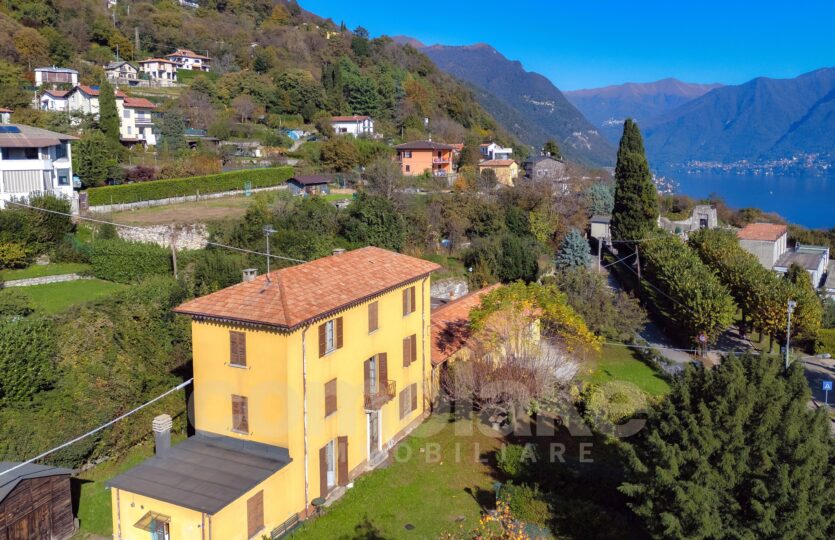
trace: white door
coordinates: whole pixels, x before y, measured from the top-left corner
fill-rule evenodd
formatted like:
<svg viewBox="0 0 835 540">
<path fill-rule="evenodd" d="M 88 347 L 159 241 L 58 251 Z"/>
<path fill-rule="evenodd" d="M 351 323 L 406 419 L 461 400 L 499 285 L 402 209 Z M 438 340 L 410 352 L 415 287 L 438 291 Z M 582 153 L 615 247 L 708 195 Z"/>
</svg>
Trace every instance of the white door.
<svg viewBox="0 0 835 540">
<path fill-rule="evenodd" d="M 336 486 L 336 470 L 335 447 L 335 441 L 330 441 L 326 448 L 327 484 L 329 488 Z"/>
</svg>

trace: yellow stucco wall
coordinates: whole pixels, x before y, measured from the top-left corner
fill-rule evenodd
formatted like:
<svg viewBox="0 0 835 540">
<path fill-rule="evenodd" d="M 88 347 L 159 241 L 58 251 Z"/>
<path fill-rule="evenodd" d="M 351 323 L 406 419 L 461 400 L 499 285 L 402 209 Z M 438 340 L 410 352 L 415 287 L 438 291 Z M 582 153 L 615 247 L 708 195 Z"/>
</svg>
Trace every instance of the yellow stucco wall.
<svg viewBox="0 0 835 540">
<path fill-rule="evenodd" d="M 430 290 L 428 277 L 377 297 L 379 329 L 368 334 L 368 301 L 336 315 L 343 318 L 343 346 L 320 358 L 318 340 L 319 321 L 289 334 L 274 331 L 200 321 L 192 322 L 194 383 L 194 417 L 196 430 L 286 447 L 293 461 L 254 490 L 264 489 L 265 527 L 270 530 L 294 514 L 304 512 L 313 499 L 320 496 L 319 450 L 332 440 L 348 436 L 348 471 L 359 468 L 369 457 L 367 416 L 363 406 L 364 380 L 363 361 L 385 351 L 388 357 L 388 379 L 396 381 L 396 396 L 381 409 L 381 445 L 384 450 L 391 446 L 393 438 L 421 416 L 425 408 L 424 383 L 431 375 L 428 346 L 429 340 Z M 122 539 L 147 539 L 147 533 L 132 526 L 148 509 L 171 516 L 172 538 L 202 538 L 192 534 L 201 517 L 199 513 L 146 499 L 143 512 L 131 520 L 122 518 Z M 246 532 L 246 502 L 250 493 L 212 516 L 212 539 L 244 539 Z M 231 398 L 233 394 L 248 397 L 249 434 L 232 432 Z M 247 368 L 230 366 L 229 330 L 246 332 Z M 400 419 L 398 394 L 411 383 L 417 383 L 417 410 Z M 325 383 L 335 378 L 337 382 L 337 411 L 325 418 Z M 407 367 L 403 367 L 403 337 L 417 335 L 417 361 Z M 402 316 L 402 290 L 411 286 L 416 288 L 416 311 L 406 316 Z M 117 539 L 117 506 L 113 504 L 114 535 Z M 305 428 L 307 432 L 307 481 L 305 477 Z M 122 509 L 127 497 L 139 497 L 122 491 Z"/>
<path fill-rule="evenodd" d="M 487 169 L 492 169 L 496 174 L 497 180 L 500 184 L 512 187 L 519 174 L 519 167 L 516 162 L 512 162 L 509 166 L 483 166 L 479 167 L 479 173 L 480 173 Z"/>
</svg>

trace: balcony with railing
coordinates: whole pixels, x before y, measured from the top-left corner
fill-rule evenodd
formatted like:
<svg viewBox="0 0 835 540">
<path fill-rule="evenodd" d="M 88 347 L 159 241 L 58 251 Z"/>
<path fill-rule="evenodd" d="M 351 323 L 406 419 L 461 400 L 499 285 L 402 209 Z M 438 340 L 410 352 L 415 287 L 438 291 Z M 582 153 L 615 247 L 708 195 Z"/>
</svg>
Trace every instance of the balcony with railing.
<svg viewBox="0 0 835 540">
<path fill-rule="evenodd" d="M 366 389 L 364 396 L 364 408 L 367 410 L 379 410 L 384 405 L 393 399 L 396 393 L 396 382 L 392 380 L 384 380 L 379 382 L 379 387 L 376 389 Z"/>
</svg>

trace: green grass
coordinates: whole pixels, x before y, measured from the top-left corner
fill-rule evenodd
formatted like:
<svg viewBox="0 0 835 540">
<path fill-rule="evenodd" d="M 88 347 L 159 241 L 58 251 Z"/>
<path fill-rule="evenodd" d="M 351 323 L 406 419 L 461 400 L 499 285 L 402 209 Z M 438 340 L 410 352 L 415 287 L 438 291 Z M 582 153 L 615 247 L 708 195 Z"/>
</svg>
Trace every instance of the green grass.
<svg viewBox="0 0 835 540">
<path fill-rule="evenodd" d="M 331 193 L 324 195 L 319 195 L 327 201 L 330 202 L 341 200 L 352 200 L 354 194 L 336 193 Z"/>
<path fill-rule="evenodd" d="M 56 275 L 78 273 L 89 269 L 89 265 L 78 263 L 54 263 L 46 265 L 33 265 L 23 269 L 7 270 L 0 271 L 0 280 L 5 281 L 33 278 Z"/>
<path fill-rule="evenodd" d="M 473 494 L 492 494 L 494 479 L 490 465 L 477 462 L 475 458 L 500 446 L 502 439 L 486 435 L 475 428 L 472 436 L 456 434 L 456 427 L 466 422 L 450 423 L 447 416 L 433 416 L 415 430 L 413 434 L 391 452 L 402 459 L 393 459 L 390 466 L 369 473 L 355 481 L 355 485 L 322 516 L 307 522 L 291 537 L 295 540 L 329 538 L 436 538 L 444 531 L 457 530 L 459 523 L 467 528 L 475 525 L 481 515 L 481 506 Z M 461 461 L 456 464 L 456 447 Z M 413 525 L 414 529 L 406 530 L 407 523 Z M 367 534 L 373 529 L 378 535 Z M 439 453 L 434 455 L 431 451 L 436 448 Z"/>
<path fill-rule="evenodd" d="M 586 378 L 587 382 L 598 383 L 603 383 L 616 380 L 631 382 L 650 395 L 657 396 L 663 395 L 669 392 L 669 385 L 656 371 L 638 358 L 632 349 L 618 346 L 604 345 L 603 350 L 595 368 Z"/>
<path fill-rule="evenodd" d="M 75 538 L 82 538 L 88 534 L 94 534 L 111 537 L 112 531 L 111 493 L 105 486 L 105 482 L 152 456 L 153 452 L 153 443 L 146 443 L 133 448 L 124 456 L 117 460 L 107 461 L 79 475 L 81 482 L 78 509 L 78 515 L 80 526 Z M 184 439 L 184 435 L 173 433 L 172 442 L 177 442 Z"/>
<path fill-rule="evenodd" d="M 94 279 L 89 279 L 34 286 L 22 288 L 24 292 L 31 298 L 37 312 L 48 314 L 58 313 L 76 305 L 103 298 L 111 295 L 125 288 L 125 285 Z"/>
</svg>

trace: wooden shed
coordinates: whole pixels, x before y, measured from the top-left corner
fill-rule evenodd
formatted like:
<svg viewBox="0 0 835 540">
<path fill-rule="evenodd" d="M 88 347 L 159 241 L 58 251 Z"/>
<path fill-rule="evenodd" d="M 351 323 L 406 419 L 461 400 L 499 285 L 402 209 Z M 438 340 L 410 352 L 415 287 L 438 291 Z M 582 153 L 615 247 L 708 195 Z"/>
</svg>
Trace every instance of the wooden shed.
<svg viewBox="0 0 835 540">
<path fill-rule="evenodd" d="M 72 470 L 35 464 L 28 464 L 9 472 L 5 472 L 19 464 L 11 462 L 0 462 L 0 540 L 61 540 L 69 538 L 75 531 L 70 482 Z"/>
</svg>

